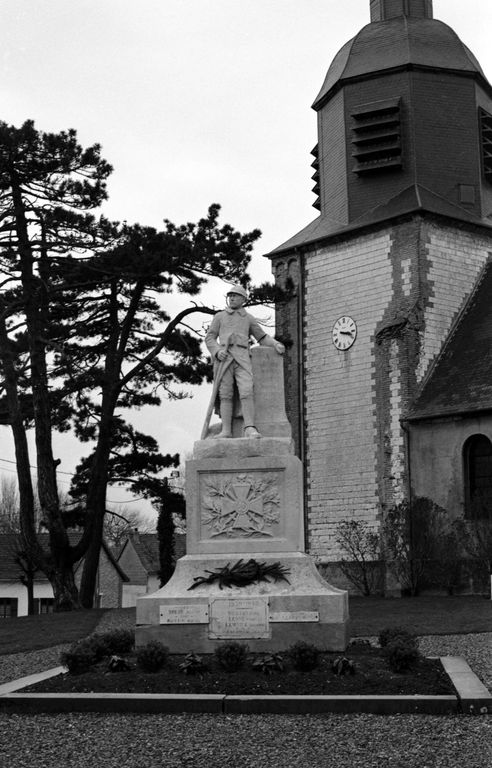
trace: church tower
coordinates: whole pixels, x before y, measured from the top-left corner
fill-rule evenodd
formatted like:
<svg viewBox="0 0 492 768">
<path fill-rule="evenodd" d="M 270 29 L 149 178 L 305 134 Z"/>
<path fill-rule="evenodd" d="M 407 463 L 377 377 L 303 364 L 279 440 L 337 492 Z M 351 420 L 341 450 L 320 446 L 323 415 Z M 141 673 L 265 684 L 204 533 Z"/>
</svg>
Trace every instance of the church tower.
<svg viewBox="0 0 492 768">
<path fill-rule="evenodd" d="M 465 335 L 462 326 L 488 283 L 489 256 L 492 252 L 492 89 L 475 57 L 449 26 L 433 18 L 432 0 L 370 0 L 370 22 L 336 54 L 313 105 L 318 121 L 318 142 L 312 153 L 318 218 L 269 254 L 277 284 L 290 288 L 291 299 L 277 309 L 277 332 L 289 345 L 286 368 L 286 394 L 298 452 L 305 466 L 308 549 L 323 562 L 336 562 L 340 556 L 334 537 L 336 525 L 346 519 L 364 520 L 376 529 L 388 508 L 413 494 L 430 496 L 454 515 L 466 514 L 467 479 L 463 460 L 467 441 L 477 433 L 488 436 L 492 464 L 492 409 L 491 370 L 482 372 L 480 399 L 471 371 L 459 370 L 460 355 L 453 345 Z M 492 352 L 492 321 L 484 332 Z"/>
</svg>

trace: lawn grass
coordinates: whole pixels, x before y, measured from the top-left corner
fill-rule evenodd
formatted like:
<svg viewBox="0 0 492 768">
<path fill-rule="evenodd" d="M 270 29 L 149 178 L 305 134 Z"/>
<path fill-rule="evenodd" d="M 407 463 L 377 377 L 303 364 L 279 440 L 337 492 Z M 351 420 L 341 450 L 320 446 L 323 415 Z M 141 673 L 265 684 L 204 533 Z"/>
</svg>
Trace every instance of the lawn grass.
<svg viewBox="0 0 492 768">
<path fill-rule="evenodd" d="M 378 635 L 381 630 L 388 627 L 401 627 L 419 636 L 492 632 L 492 600 L 479 596 L 422 596 L 411 598 L 377 598 L 351 597 L 349 602 L 350 622 L 351 637 L 372 636 Z"/>
<path fill-rule="evenodd" d="M 478 596 L 455 597 L 433 596 L 425 596 L 416 598 L 375 598 L 351 597 L 349 602 L 350 620 L 350 635 L 354 637 L 377 636 L 382 629 L 395 626 L 402 627 L 417 635 L 432 635 L 492 632 L 492 601 Z M 71 643 L 93 632 L 105 611 L 95 610 L 6 619 L 0 622 L 0 654 L 26 652 L 65 643 Z M 134 609 L 121 609 L 111 611 L 116 626 L 120 614 L 124 628 L 132 623 L 130 614 L 134 614 Z"/>
<path fill-rule="evenodd" d="M 0 627 L 0 655 L 21 652 L 27 652 L 66 643 L 71 643 L 92 633 L 105 612 L 104 609 L 98 609 L 29 616 L 1 620 Z"/>
</svg>

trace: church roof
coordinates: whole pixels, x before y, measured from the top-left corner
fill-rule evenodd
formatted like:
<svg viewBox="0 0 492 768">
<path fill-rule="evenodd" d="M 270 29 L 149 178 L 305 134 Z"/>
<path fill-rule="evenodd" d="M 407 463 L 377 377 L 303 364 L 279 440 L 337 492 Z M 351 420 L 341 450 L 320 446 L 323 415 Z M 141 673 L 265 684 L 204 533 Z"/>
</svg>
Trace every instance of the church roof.
<svg viewBox="0 0 492 768">
<path fill-rule="evenodd" d="M 313 105 L 313 109 L 319 109 L 336 86 L 342 81 L 364 77 L 369 74 L 408 66 L 448 70 L 478 75 L 487 82 L 484 74 L 476 58 L 449 26 L 438 20 L 402 16 L 366 25 L 356 36 L 344 45 L 335 57 L 329 69 L 322 87 Z"/>
<path fill-rule="evenodd" d="M 482 272 L 475 289 L 458 319 L 419 396 L 408 416 L 409 421 L 444 416 L 450 416 L 492 409 L 492 263 L 489 261 Z"/>
<path fill-rule="evenodd" d="M 360 217 L 345 225 L 321 215 L 295 235 L 269 253 L 268 256 L 274 256 L 284 252 L 338 235 L 342 235 L 372 224 L 383 222 L 396 217 L 414 212 L 425 211 L 482 226 L 492 227 L 492 221 L 488 219 L 479 219 L 462 206 L 456 205 L 439 195 L 418 184 L 413 184 L 391 198 L 385 203 L 365 213 Z"/>
</svg>

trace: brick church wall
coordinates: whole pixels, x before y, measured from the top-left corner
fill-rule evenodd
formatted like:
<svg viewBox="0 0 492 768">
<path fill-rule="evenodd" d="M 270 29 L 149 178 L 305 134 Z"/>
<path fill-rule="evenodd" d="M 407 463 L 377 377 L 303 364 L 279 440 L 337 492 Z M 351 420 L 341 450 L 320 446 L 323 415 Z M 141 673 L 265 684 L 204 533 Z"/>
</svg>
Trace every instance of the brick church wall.
<svg viewBox="0 0 492 768">
<path fill-rule="evenodd" d="M 308 489 L 308 537 L 310 553 L 337 560 L 338 554 L 334 538 L 334 528 L 341 519 L 353 517 L 377 526 L 378 509 L 376 467 L 378 438 L 375 397 L 375 372 L 373 350 L 375 332 L 392 295 L 392 270 L 390 258 L 391 239 L 388 233 L 376 234 L 336 243 L 309 254 L 306 263 L 305 288 L 305 376 L 306 458 Z M 343 315 L 351 315 L 357 321 L 358 333 L 356 344 L 348 352 L 339 352 L 331 342 L 331 330 L 335 321 Z"/>
<path fill-rule="evenodd" d="M 273 265 L 277 281 L 284 286 L 289 275 L 296 289 L 293 300 L 276 311 L 279 336 L 292 343 L 286 357 L 286 394 L 288 415 L 295 432 L 298 454 L 304 459 L 306 474 L 306 526 L 309 551 L 322 562 L 334 562 L 341 557 L 334 537 L 336 525 L 343 519 L 359 519 L 377 528 L 382 514 L 408 495 L 407 438 L 402 421 L 473 288 L 492 247 L 492 241 L 479 232 L 450 225 L 418 215 L 357 236 L 353 234 L 297 257 L 280 259 Z M 358 325 L 358 337 L 352 349 L 340 353 L 330 340 L 333 323 L 343 315 L 351 315 Z M 299 315 L 303 315 L 303 358 L 299 353 Z M 304 260 L 304 287 L 300 279 L 300 258 Z M 305 425 L 304 452 L 300 439 L 303 420 Z"/>
</svg>

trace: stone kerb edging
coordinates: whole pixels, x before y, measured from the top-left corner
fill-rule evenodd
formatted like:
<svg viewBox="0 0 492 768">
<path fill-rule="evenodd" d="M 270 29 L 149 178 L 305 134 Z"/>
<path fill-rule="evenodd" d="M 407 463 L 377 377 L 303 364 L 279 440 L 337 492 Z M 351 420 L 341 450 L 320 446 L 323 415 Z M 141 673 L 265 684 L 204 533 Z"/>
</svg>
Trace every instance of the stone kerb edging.
<svg viewBox="0 0 492 768">
<path fill-rule="evenodd" d="M 456 690 L 456 695 L 438 696 L 415 695 L 411 696 L 386 695 L 376 696 L 367 695 L 347 696 L 244 695 L 200 694 L 129 694 L 95 693 L 65 694 L 21 693 L 22 689 L 61 673 L 64 669 L 59 667 L 0 686 L 0 711 L 29 713 L 54 712 L 152 713 L 169 714 L 187 713 L 254 714 L 270 713 L 285 714 L 317 714 L 328 713 L 351 714 L 359 713 L 389 715 L 398 714 L 430 714 L 434 715 L 465 714 L 492 714 L 492 696 L 462 657 L 441 657 L 444 668 Z"/>
</svg>

